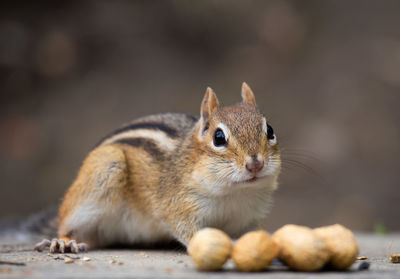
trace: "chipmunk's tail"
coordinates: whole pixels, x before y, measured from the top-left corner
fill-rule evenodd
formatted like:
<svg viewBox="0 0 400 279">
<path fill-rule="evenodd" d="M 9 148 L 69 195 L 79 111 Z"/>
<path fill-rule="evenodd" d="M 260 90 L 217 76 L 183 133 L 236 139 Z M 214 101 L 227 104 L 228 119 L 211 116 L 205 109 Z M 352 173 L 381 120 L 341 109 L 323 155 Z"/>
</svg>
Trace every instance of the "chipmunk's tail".
<svg viewBox="0 0 400 279">
<path fill-rule="evenodd" d="M 2 240 L 6 239 L 12 241 L 20 241 L 27 242 L 36 241 L 39 239 L 47 238 L 50 239 L 57 236 L 58 220 L 58 209 L 54 206 L 45 209 L 28 217 L 17 220 L 12 219 L 8 219 L 0 221 L 0 233 Z"/>
</svg>

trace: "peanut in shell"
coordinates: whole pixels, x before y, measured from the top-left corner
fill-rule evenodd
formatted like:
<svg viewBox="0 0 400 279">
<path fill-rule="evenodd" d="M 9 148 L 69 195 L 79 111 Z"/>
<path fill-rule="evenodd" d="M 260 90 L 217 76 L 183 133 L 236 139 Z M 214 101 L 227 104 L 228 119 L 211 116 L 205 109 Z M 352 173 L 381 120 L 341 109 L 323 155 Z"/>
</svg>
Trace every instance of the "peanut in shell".
<svg viewBox="0 0 400 279">
<path fill-rule="evenodd" d="M 326 242 L 330 251 L 331 255 L 328 265 L 333 268 L 339 270 L 343 270 L 347 269 L 356 261 L 359 251 L 357 242 L 353 234 L 350 230 L 339 224 L 334 224 L 336 225 L 327 226 L 314 229 L 314 232 Z"/>
<path fill-rule="evenodd" d="M 238 270 L 246 272 L 255 271 L 260 271 L 268 267 L 272 261 L 272 260 L 276 258 L 278 254 L 278 247 L 267 232 L 262 230 L 250 232 L 245 234 L 237 240 L 233 247 L 232 252 L 232 260 L 234 261 L 235 265 Z"/>
<path fill-rule="evenodd" d="M 205 228 L 198 231 L 192 238 L 189 243 L 187 250 L 195 265 L 198 270 L 207 271 L 215 271 L 221 269 L 230 256 L 232 245 L 231 239 L 227 234 L 220 230 L 212 228 Z"/>
<path fill-rule="evenodd" d="M 311 229 L 307 227 L 294 225 L 285 225 L 274 233 L 272 237 L 279 247 L 279 253 L 278 258 L 292 269 L 300 271 L 317 271 L 323 268 L 324 266 L 330 258 L 330 251 L 328 246 L 324 240 L 320 237 Z"/>
</svg>

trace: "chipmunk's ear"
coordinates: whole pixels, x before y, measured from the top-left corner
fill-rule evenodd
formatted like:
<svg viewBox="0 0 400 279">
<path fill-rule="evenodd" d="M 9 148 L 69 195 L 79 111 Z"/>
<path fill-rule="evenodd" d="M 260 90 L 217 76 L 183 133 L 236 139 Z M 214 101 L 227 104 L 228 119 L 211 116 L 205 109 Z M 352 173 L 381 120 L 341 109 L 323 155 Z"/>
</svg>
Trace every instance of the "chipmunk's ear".
<svg viewBox="0 0 400 279">
<path fill-rule="evenodd" d="M 201 106 L 201 110 L 200 114 L 201 116 L 200 121 L 201 129 L 201 133 L 208 129 L 209 123 L 209 119 L 213 112 L 217 110 L 219 106 L 219 103 L 215 93 L 214 92 L 210 87 L 208 87 L 204 96 Z"/>
<path fill-rule="evenodd" d="M 256 104 L 255 97 L 253 92 L 246 82 L 243 82 L 242 87 L 241 94 L 243 102 L 243 103 L 250 104 L 256 106 Z"/>
</svg>

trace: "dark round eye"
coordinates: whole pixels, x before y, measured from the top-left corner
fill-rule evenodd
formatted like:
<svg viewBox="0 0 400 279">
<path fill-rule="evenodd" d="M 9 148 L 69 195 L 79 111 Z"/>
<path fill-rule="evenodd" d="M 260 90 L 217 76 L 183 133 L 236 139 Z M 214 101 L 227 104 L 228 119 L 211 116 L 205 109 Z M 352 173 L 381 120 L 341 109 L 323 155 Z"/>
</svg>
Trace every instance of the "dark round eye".
<svg viewBox="0 0 400 279">
<path fill-rule="evenodd" d="M 272 127 L 268 124 L 267 125 L 267 139 L 269 140 L 273 140 L 275 136 L 274 137 L 274 132 Z"/>
<path fill-rule="evenodd" d="M 215 132 L 213 141 L 215 146 L 217 147 L 219 146 L 223 146 L 227 144 L 226 138 L 223 131 L 222 130 L 218 128 Z"/>
</svg>

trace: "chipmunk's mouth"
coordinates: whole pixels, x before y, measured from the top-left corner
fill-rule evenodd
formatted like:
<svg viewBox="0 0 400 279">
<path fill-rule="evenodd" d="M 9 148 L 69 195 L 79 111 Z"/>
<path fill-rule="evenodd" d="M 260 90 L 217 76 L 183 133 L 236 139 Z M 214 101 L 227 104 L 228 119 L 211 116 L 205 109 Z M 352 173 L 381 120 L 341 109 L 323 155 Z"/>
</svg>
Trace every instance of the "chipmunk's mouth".
<svg viewBox="0 0 400 279">
<path fill-rule="evenodd" d="M 254 176 L 253 178 L 243 181 L 246 183 L 252 183 L 258 180 L 258 177 Z"/>
</svg>

